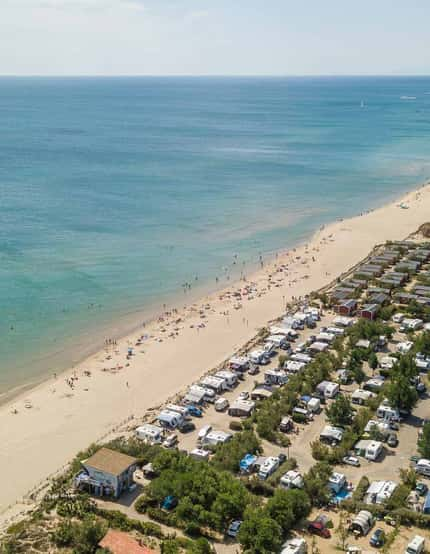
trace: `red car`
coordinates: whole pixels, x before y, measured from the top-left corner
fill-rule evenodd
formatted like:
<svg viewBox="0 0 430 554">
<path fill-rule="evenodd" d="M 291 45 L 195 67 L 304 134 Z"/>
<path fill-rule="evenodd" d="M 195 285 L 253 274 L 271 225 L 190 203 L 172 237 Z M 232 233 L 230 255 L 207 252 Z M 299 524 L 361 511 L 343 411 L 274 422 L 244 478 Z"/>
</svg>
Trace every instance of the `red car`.
<svg viewBox="0 0 430 554">
<path fill-rule="evenodd" d="M 315 521 L 308 524 L 308 531 L 312 534 L 314 534 L 320 536 L 324 538 L 330 538 L 331 536 L 330 530 L 326 528 L 322 522 L 318 521 Z"/>
</svg>

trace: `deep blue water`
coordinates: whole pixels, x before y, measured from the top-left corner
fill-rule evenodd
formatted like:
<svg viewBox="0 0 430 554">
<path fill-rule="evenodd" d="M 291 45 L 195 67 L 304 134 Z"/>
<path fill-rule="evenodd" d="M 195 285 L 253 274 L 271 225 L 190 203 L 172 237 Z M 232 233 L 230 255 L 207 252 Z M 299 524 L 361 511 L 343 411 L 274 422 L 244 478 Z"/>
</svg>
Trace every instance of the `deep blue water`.
<svg viewBox="0 0 430 554">
<path fill-rule="evenodd" d="M 430 177 L 430 78 L 67 78 L 1 78 L 0 87 L 0 390 L 71 363 L 71 353 L 39 360 L 84 336 L 91 337 L 91 330 L 137 307 L 145 311 L 182 292 L 181 286 L 185 281 L 213 286 L 217 275 L 223 281 L 236 253 L 245 270 L 259 256 L 295 244 L 311 234 L 321 224 L 385 202 Z"/>
</svg>

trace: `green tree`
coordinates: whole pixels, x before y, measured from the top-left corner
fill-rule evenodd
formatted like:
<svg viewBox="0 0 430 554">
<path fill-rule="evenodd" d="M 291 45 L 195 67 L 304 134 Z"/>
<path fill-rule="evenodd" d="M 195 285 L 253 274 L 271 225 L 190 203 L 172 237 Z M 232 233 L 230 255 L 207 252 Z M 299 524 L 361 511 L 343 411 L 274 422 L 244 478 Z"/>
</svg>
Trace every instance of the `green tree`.
<svg viewBox="0 0 430 554">
<path fill-rule="evenodd" d="M 368 362 L 369 366 L 373 371 L 377 369 L 378 365 L 378 359 L 375 353 L 373 352 L 369 355 Z"/>
<path fill-rule="evenodd" d="M 332 470 L 329 464 L 325 462 L 318 462 L 304 475 L 305 491 L 314 505 L 321 506 L 328 503 L 331 495 L 328 486 L 328 480 L 332 473 Z"/>
<path fill-rule="evenodd" d="M 252 554 L 267 554 L 279 551 L 282 543 L 282 531 L 280 525 L 267 514 L 267 511 L 262 508 L 251 508 L 246 511 L 244 519 L 239 531 L 238 538 L 244 550 Z"/>
<path fill-rule="evenodd" d="M 334 402 L 326 409 L 326 414 L 328 419 L 332 425 L 346 426 L 351 424 L 354 414 L 352 406 L 349 399 L 343 395 L 338 395 Z"/>
<path fill-rule="evenodd" d="M 418 451 L 423 458 L 430 458 L 430 421 L 424 424 L 421 435 L 419 436 L 417 444 L 418 446 Z"/>
<path fill-rule="evenodd" d="M 415 387 L 411 386 L 410 379 L 407 375 L 396 371 L 387 387 L 385 392 L 388 401 L 393 408 L 409 411 L 414 407 L 418 399 L 418 394 Z"/>
</svg>

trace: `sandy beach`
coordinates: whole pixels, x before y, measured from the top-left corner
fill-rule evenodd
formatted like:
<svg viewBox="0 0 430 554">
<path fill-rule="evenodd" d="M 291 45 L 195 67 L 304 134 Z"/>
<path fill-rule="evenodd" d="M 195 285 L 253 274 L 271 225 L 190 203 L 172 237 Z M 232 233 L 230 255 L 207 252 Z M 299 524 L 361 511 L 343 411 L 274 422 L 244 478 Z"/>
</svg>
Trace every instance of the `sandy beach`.
<svg viewBox="0 0 430 554">
<path fill-rule="evenodd" d="M 309 242 L 299 248 L 279 253 L 270 263 L 262 263 L 261 269 L 243 281 L 233 283 L 228 288 L 205 297 L 191 305 L 173 310 L 121 340 L 107 342 L 104 349 L 64 374 L 53 376 L 47 381 L 0 407 L 0 441 L 2 445 L 0 468 L 3 476 L 0 503 L 3 523 L 14 513 L 28 505 L 28 493 L 65 464 L 80 450 L 111 432 L 118 425 L 132 425 L 151 408 L 158 406 L 227 358 L 255 335 L 268 321 L 281 315 L 287 302 L 321 288 L 364 258 L 374 245 L 388 240 L 402 239 L 415 232 L 422 223 L 430 220 L 430 182 L 426 185 L 381 208 L 350 219 L 335 222 L 319 230 Z"/>
</svg>

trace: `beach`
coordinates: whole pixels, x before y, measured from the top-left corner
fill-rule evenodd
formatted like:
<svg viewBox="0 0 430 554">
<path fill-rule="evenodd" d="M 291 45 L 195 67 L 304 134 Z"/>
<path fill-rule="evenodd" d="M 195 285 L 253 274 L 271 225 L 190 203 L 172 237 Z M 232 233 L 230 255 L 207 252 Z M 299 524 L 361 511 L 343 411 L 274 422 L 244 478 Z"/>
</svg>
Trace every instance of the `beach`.
<svg viewBox="0 0 430 554">
<path fill-rule="evenodd" d="M 135 425 L 151 409 L 159 406 L 169 398 L 180 392 L 205 373 L 230 357 L 270 321 L 282 314 L 287 303 L 325 286 L 364 258 L 375 245 L 390 240 L 402 239 L 415 232 L 420 225 L 430 219 L 430 182 L 385 206 L 349 219 L 339 220 L 320 229 L 307 243 L 288 251 L 281 251 L 269 262 L 262 259 L 260 269 L 242 280 L 184 307 L 180 305 L 120 340 L 107 340 L 105 348 L 65 373 L 52 376 L 34 389 L 26 392 L 0 407 L 1 439 L 0 469 L 4 475 L 0 497 L 0 509 L 3 523 L 14 513 L 29 505 L 28 492 L 38 487 L 42 481 L 65 465 L 79 451 L 110 433 L 117 427 L 124 428 Z"/>
</svg>

